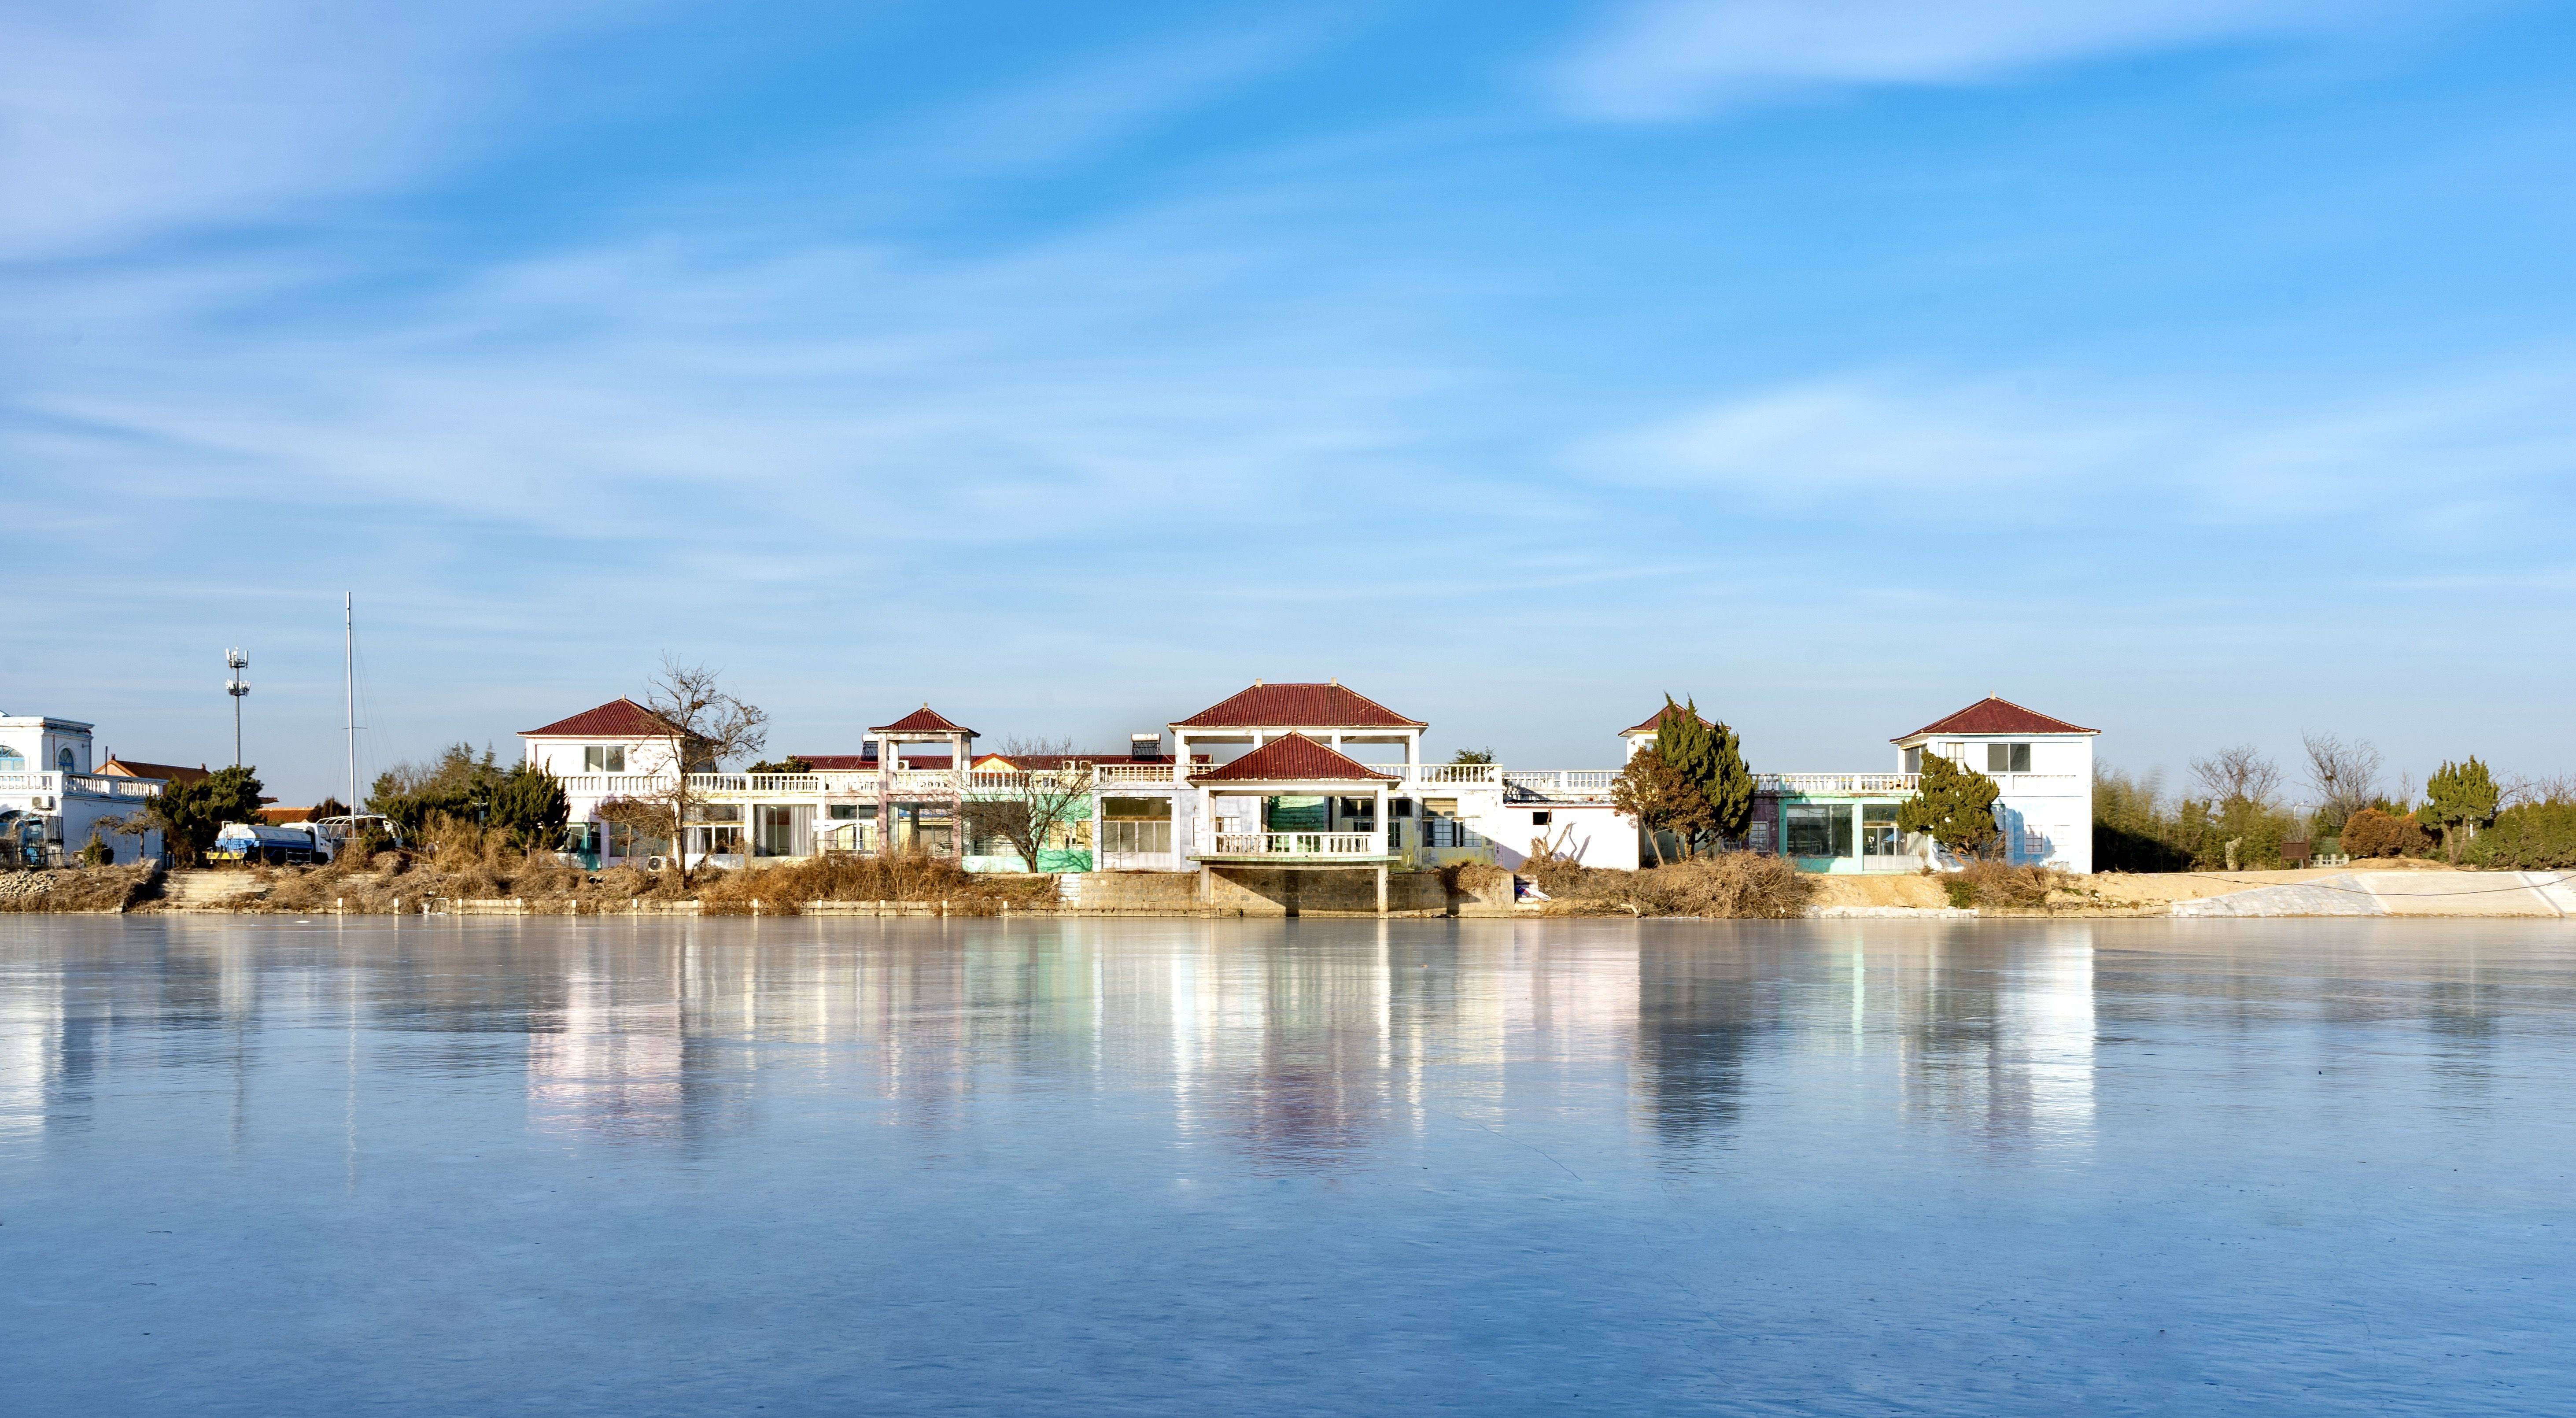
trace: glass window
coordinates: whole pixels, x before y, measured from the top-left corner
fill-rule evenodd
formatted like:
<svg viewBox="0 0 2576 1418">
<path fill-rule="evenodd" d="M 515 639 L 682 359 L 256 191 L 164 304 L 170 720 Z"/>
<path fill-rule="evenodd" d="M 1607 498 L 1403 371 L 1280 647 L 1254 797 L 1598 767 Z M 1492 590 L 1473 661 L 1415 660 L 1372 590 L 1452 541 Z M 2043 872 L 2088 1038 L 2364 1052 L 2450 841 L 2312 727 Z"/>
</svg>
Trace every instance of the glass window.
<svg viewBox="0 0 2576 1418">
<path fill-rule="evenodd" d="M 625 773 L 625 748 L 621 746 L 589 746 L 584 749 L 584 771 L 592 773 Z"/>
<path fill-rule="evenodd" d="M 16 773 L 25 771 L 26 761 L 23 755 L 12 747 L 0 746 L 0 773 Z"/>
<path fill-rule="evenodd" d="M 1844 804 L 1798 804 L 1783 805 L 1784 854 L 1801 857 L 1845 857 L 1853 854 L 1853 832 L 1852 809 Z"/>
<path fill-rule="evenodd" d="M 619 858 L 635 858 L 664 854 L 668 848 L 667 840 L 656 835 L 637 832 L 633 827 L 617 824 L 607 824 L 608 855 Z"/>
<path fill-rule="evenodd" d="M 827 805 L 827 815 L 831 820 L 848 821 L 856 820 L 859 814 L 859 805 L 852 803 L 836 803 Z"/>
<path fill-rule="evenodd" d="M 1552 810 L 1537 810 L 1532 813 L 1532 820 L 1533 826 L 1548 826 L 1552 824 Z"/>
<path fill-rule="evenodd" d="M 1996 743 L 1987 745 L 1987 762 L 1986 769 L 1987 773 L 2030 772 L 2031 745 L 2027 743 Z"/>
<path fill-rule="evenodd" d="M 1340 801 L 1340 815 L 1345 818 L 1373 818 L 1375 814 L 1375 801 L 1373 797 L 1342 797 Z"/>
<path fill-rule="evenodd" d="M 58 771 L 67 774 L 75 772 L 77 760 L 74 751 L 68 746 L 59 751 L 57 761 Z"/>
<path fill-rule="evenodd" d="M 1902 771 L 1908 773 L 1918 773 L 1922 771 L 1922 759 L 1923 751 L 1920 745 L 1903 750 Z"/>
<path fill-rule="evenodd" d="M 1901 835 L 1896 824 L 1898 805 L 1892 804 L 1863 804 L 1860 840 L 1861 854 L 1865 857 L 1893 857 L 1901 855 Z"/>
<path fill-rule="evenodd" d="M 1102 799 L 1103 818 L 1112 820 L 1169 822 L 1172 816 L 1172 801 L 1167 798 L 1113 798 Z"/>
</svg>

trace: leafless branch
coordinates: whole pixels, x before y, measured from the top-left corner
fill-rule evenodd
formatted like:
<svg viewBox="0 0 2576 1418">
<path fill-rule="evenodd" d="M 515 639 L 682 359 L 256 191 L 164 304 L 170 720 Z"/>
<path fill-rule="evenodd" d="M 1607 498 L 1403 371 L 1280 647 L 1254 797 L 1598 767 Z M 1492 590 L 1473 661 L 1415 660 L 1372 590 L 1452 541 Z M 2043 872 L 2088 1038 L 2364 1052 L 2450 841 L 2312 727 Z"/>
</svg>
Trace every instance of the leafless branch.
<svg viewBox="0 0 2576 1418">
<path fill-rule="evenodd" d="M 2209 757 L 2192 761 L 2191 768 L 2195 778 L 2214 801 L 2222 804 L 2240 802 L 2268 808 L 2279 792 L 2283 774 L 2278 766 L 2249 744 L 2226 748 Z"/>
</svg>

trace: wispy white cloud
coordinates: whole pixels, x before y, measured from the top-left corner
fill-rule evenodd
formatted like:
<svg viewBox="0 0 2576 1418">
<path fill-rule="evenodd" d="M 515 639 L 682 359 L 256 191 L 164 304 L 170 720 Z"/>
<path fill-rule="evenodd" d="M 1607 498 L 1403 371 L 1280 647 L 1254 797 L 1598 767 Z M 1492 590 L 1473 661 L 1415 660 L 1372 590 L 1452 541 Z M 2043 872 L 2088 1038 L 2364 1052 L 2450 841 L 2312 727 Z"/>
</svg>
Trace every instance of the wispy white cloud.
<svg viewBox="0 0 2576 1418">
<path fill-rule="evenodd" d="M 2221 397 L 2036 394 L 2020 379 L 1941 381 L 1880 376 L 1809 381 L 1722 400 L 1658 421 L 1577 441 L 1568 455 L 1571 466 L 1605 484 L 1710 489 L 1777 508 L 1831 511 L 1844 520 L 1919 519 L 1976 523 L 2147 518 L 2156 524 L 2314 524 L 2396 515 L 2424 538 L 2503 525 L 2564 528 L 2572 519 L 2562 491 L 2576 475 L 2576 366 L 2548 360 L 2477 377 L 2442 379 L 2335 400 L 2246 410 Z"/>
<path fill-rule="evenodd" d="M 1628 0 L 1580 42 L 1551 75 L 1558 101 L 1580 117 L 1649 122 L 1691 117 L 1823 87 L 1862 85 L 1950 85 L 1980 82 L 2060 63 L 2126 53 L 2347 29 L 2382 21 L 2399 0 Z"/>
<path fill-rule="evenodd" d="M 314 0 L 110 0 L 109 4 L 0 4 L 0 260 L 106 252 L 165 232 L 232 223 L 282 224 L 316 200 L 388 190 L 455 156 L 459 146 L 528 96 L 507 62 L 538 44 L 576 29 L 635 20 L 652 7 L 591 0 L 456 0 L 432 6 L 349 6 Z"/>
</svg>

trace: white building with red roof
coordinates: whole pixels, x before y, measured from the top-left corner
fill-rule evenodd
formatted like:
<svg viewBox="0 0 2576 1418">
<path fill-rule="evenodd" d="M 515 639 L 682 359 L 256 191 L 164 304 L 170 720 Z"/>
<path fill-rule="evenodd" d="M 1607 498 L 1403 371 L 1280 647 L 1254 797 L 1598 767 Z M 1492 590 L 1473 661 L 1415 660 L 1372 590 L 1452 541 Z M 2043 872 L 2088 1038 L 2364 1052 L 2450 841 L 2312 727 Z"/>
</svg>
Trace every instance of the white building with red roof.
<svg viewBox="0 0 2576 1418">
<path fill-rule="evenodd" d="M 1216 873 L 1251 868 L 1385 873 L 1478 859 L 1516 869 L 1540 852 L 1603 868 L 1635 869 L 1654 854 L 1637 827 L 1609 804 L 1617 769 L 1518 770 L 1487 763 L 1425 763 L 1426 724 L 1333 681 L 1254 685 L 1168 725 L 1170 752 L 1157 734 L 1136 734 L 1127 753 L 1009 756 L 975 750 L 976 732 L 928 707 L 872 728 L 859 754 L 793 755 L 783 771 L 732 771 L 695 763 L 686 848 L 692 860 L 735 867 L 826 852 L 924 852 L 956 858 L 971 869 L 1024 870 L 1017 857 L 989 842 L 960 839 L 967 803 L 1079 774 L 1089 786 L 1089 815 L 1045 848 L 1045 869 Z M 1916 791 L 1923 754 L 1941 754 L 1996 780 L 1998 821 L 2011 860 L 2090 871 L 2092 730 L 1992 697 L 1896 738 L 1896 772 L 1762 773 L 1747 848 L 1792 857 L 1802 869 L 1825 872 L 1910 871 L 1947 863 L 1926 841 L 1897 832 L 1897 808 Z M 523 734 L 528 760 L 562 778 L 573 805 L 574 849 L 592 864 L 665 853 L 669 844 L 616 841 L 597 818 L 602 801 L 664 791 L 681 758 L 676 731 L 642 706 L 621 698 Z M 1656 741 L 1661 712 L 1619 732 L 1631 757 Z"/>
</svg>

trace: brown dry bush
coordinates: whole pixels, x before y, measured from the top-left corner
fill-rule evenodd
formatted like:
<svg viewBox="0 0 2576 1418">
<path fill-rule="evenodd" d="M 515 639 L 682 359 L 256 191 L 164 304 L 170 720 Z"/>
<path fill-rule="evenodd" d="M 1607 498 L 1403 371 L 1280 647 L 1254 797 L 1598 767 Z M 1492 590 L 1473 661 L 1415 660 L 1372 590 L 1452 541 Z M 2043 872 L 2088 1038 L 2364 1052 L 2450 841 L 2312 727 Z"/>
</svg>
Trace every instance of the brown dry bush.
<svg viewBox="0 0 2576 1418">
<path fill-rule="evenodd" d="M 1492 863 L 1475 860 L 1463 860 L 1440 866 L 1435 872 L 1447 893 L 1453 895 L 1483 896 L 1496 893 L 1509 886 L 1513 874 Z"/>
<path fill-rule="evenodd" d="M 57 869 L 0 874 L 0 912 L 50 913 L 123 911 L 158 892 L 162 872 L 156 862 L 135 865 Z"/>
<path fill-rule="evenodd" d="M 889 857 L 832 855 L 747 871 L 725 872 L 703 883 L 697 895 L 707 914 L 749 914 L 756 900 L 763 914 L 799 914 L 806 903 L 821 901 L 945 902 L 953 913 L 996 914 L 1006 905 L 1015 910 L 1051 908 L 1056 898 L 1053 876 L 969 872 L 947 859 L 907 854 Z"/>
<path fill-rule="evenodd" d="M 1803 917 L 1818 892 L 1818 883 L 1784 858 L 1737 852 L 1694 858 L 1655 869 L 1632 872 L 1584 868 L 1561 862 L 1551 863 L 1539 879 L 1539 888 L 1553 898 L 1546 909 L 1550 915 L 1622 914 L 1747 919 L 1779 919 Z"/>
<path fill-rule="evenodd" d="M 1963 884 L 1970 901 L 1981 910 L 2047 910 L 2057 892 L 2076 893 L 2078 889 L 2069 873 L 2038 865 L 2015 866 L 1996 861 L 1973 862 L 1948 880 Z M 1963 893 L 1953 890 L 1953 897 Z"/>
<path fill-rule="evenodd" d="M 2433 846 L 2433 838 L 2413 817 L 2388 814 L 2374 807 L 2364 807 L 2347 819 L 2340 835 L 2343 853 L 2354 860 L 2422 856 L 2429 854 Z"/>
</svg>

